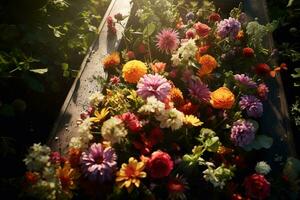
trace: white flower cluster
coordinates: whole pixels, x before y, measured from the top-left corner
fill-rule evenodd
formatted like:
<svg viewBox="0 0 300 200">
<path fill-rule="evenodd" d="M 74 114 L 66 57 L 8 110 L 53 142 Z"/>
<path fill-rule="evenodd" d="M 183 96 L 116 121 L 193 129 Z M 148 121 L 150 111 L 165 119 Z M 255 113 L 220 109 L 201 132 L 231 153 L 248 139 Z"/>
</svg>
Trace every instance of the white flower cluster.
<svg viewBox="0 0 300 200">
<path fill-rule="evenodd" d="M 48 147 L 39 143 L 34 145 L 30 147 L 29 152 L 24 161 L 27 167 L 28 171 L 32 172 L 37 173 L 39 178 L 36 183 L 31 185 L 30 191 L 32 196 L 39 198 L 37 199 L 56 200 L 59 196 L 64 195 L 62 189 L 60 182 L 56 174 L 56 170 L 55 165 L 51 164 L 50 157 L 51 149 Z"/>
<path fill-rule="evenodd" d="M 165 104 L 158 100 L 157 100 L 155 96 L 150 96 L 152 97 L 148 97 L 146 101 L 146 104 L 141 107 L 138 111 L 139 113 L 150 114 L 161 115 L 161 113 L 163 113 L 165 109 Z"/>
<path fill-rule="evenodd" d="M 159 122 L 160 120 L 160 127 L 163 128 L 170 128 L 173 130 L 177 130 L 181 128 L 183 124 L 185 118 L 183 113 L 177 110 L 176 108 L 171 108 L 173 109 L 164 110 L 166 111 L 161 113 L 163 114 L 157 116 L 156 118 Z"/>
<path fill-rule="evenodd" d="M 149 114 L 154 114 L 155 118 L 160 122 L 160 127 L 163 128 L 170 128 L 174 130 L 180 129 L 183 125 L 184 121 L 184 114 L 176 109 L 176 108 L 165 109 L 165 104 L 162 102 L 156 99 L 156 97 L 152 96 L 147 98 L 146 103 L 146 104 L 141 107 L 138 112 L 140 113 Z"/>
<path fill-rule="evenodd" d="M 269 164 L 268 165 L 265 161 L 261 161 L 257 163 L 255 169 L 256 172 L 264 175 L 268 174 L 271 170 L 271 168 Z"/>
<path fill-rule="evenodd" d="M 198 47 L 197 47 L 194 39 L 189 39 L 188 41 L 184 42 L 178 50 L 176 54 L 173 54 L 171 59 L 174 65 L 176 66 L 183 62 L 188 62 L 189 60 L 193 60 L 195 56 L 198 49 Z"/>
<path fill-rule="evenodd" d="M 103 102 L 104 96 L 102 93 L 98 92 L 94 92 L 89 98 L 89 102 L 91 106 L 98 106 L 100 102 L 101 104 L 102 100 Z"/>
<path fill-rule="evenodd" d="M 232 179 L 233 175 L 233 173 L 230 169 L 226 168 L 225 168 L 223 164 L 217 168 L 215 170 L 213 165 L 212 162 L 204 172 L 203 170 L 204 178 L 205 180 L 210 182 L 212 183 L 214 187 L 218 187 L 222 190 L 225 185 L 225 184 L 228 180 Z"/>
<path fill-rule="evenodd" d="M 39 142 L 38 144 L 34 144 L 34 145 L 30 147 L 29 152 L 25 159 L 23 160 L 29 171 L 33 171 L 40 172 L 48 165 L 50 165 L 49 159 L 51 150 L 50 149 L 48 146 L 42 145 Z"/>
<path fill-rule="evenodd" d="M 104 122 L 102 127 L 101 130 L 102 137 L 106 140 L 111 142 L 112 144 L 119 143 L 125 138 L 128 132 L 124 125 L 123 121 L 117 118 L 113 117 L 112 117 Z"/>
</svg>

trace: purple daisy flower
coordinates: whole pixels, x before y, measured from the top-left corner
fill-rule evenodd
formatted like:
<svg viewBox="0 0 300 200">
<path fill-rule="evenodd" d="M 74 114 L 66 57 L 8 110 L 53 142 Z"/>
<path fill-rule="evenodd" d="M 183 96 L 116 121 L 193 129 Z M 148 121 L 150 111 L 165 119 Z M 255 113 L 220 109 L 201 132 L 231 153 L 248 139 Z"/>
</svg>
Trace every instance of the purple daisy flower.
<svg viewBox="0 0 300 200">
<path fill-rule="evenodd" d="M 113 173 L 116 169 L 117 165 L 116 159 L 117 161 L 117 157 L 113 148 L 109 147 L 105 147 L 100 143 L 95 143 L 90 146 L 90 147 L 88 152 L 83 152 L 81 158 L 81 163 L 84 176 L 88 178 L 89 180 L 94 181 L 100 181 L 98 182 L 102 183 L 105 181 L 113 179 L 112 178 Z"/>
<path fill-rule="evenodd" d="M 143 99 L 147 99 L 147 97 L 154 96 L 159 100 L 162 101 L 167 97 L 171 88 L 171 84 L 169 83 L 167 79 L 162 76 L 158 74 L 153 75 L 151 74 L 146 74 L 140 79 L 137 85 L 137 91 L 138 95 L 142 97 Z"/>
<path fill-rule="evenodd" d="M 248 116 L 251 117 L 257 118 L 262 116 L 263 110 L 263 105 L 260 99 L 259 99 L 252 95 L 246 95 L 242 96 L 240 101 L 239 104 L 239 105 L 242 110 L 246 110 Z"/>
<path fill-rule="evenodd" d="M 241 84 L 250 88 L 255 88 L 257 87 L 257 83 L 253 81 L 250 77 L 244 74 L 235 74 L 234 76 L 235 80 L 239 82 Z"/>
<path fill-rule="evenodd" d="M 190 81 L 188 89 L 189 92 L 191 97 L 196 99 L 200 101 L 201 102 L 209 102 L 211 93 L 207 85 L 203 83 L 198 79 L 194 81 Z"/>
<path fill-rule="evenodd" d="M 178 48 L 179 42 L 178 36 L 178 32 L 170 28 L 166 28 L 168 29 L 164 29 L 157 35 L 156 36 L 157 40 L 157 44 L 156 45 L 159 49 L 159 50 L 168 54 L 169 53 L 171 53 Z"/>
<path fill-rule="evenodd" d="M 254 140 L 255 136 L 255 128 L 252 122 L 247 120 L 241 119 L 234 122 L 232 127 L 231 129 L 231 133 L 230 137 L 233 142 L 236 146 L 238 146 L 242 147 L 249 144 Z"/>
<path fill-rule="evenodd" d="M 241 28 L 241 23 L 237 20 L 231 17 L 228 18 L 230 19 L 225 19 L 218 23 L 217 28 L 217 34 L 222 38 L 224 38 L 228 36 L 232 38 L 233 40 L 236 37 Z"/>
</svg>

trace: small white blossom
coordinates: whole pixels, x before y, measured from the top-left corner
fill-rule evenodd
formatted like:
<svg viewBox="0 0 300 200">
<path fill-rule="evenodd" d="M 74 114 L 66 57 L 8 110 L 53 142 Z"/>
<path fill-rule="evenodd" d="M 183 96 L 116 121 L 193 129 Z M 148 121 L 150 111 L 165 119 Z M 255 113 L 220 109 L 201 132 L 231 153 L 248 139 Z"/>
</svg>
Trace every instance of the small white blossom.
<svg viewBox="0 0 300 200">
<path fill-rule="evenodd" d="M 69 146 L 69 147 L 78 148 L 79 149 L 83 147 L 82 140 L 81 142 L 81 137 L 73 137 L 70 139 Z"/>
<path fill-rule="evenodd" d="M 182 127 L 184 120 L 184 114 L 176 109 L 177 108 L 173 108 L 168 110 L 167 110 L 160 115 L 156 116 L 156 118 L 159 122 L 160 120 L 160 127 L 163 128 L 171 128 L 172 130 L 176 130 Z"/>
<path fill-rule="evenodd" d="M 51 151 L 49 147 L 44 145 L 41 145 L 39 142 L 38 144 L 34 144 L 34 145 L 30 147 L 29 152 L 24 161 L 29 171 L 38 171 L 36 172 L 42 171 L 45 166 L 49 163 L 50 153 Z"/>
<path fill-rule="evenodd" d="M 178 50 L 178 52 L 183 60 L 185 61 L 189 61 L 190 59 L 194 59 L 195 56 L 198 49 L 195 43 L 195 40 L 193 39 L 191 39 L 186 42 L 182 43 L 182 45 Z"/>
<path fill-rule="evenodd" d="M 138 111 L 139 113 L 152 114 L 159 115 L 165 111 L 165 104 L 160 101 L 155 98 L 157 97 L 152 96 L 150 97 L 148 97 L 146 101 L 146 104 L 141 107 Z"/>
<path fill-rule="evenodd" d="M 89 98 L 89 102 L 91 106 L 96 106 L 103 101 L 104 97 L 104 95 L 102 93 L 98 92 L 94 92 Z"/>
<path fill-rule="evenodd" d="M 268 174 L 271 170 L 271 169 L 270 165 L 263 161 L 261 161 L 257 163 L 255 168 L 256 172 L 264 175 Z"/>
<path fill-rule="evenodd" d="M 123 121 L 117 118 L 113 117 L 112 117 L 104 122 L 102 127 L 101 130 L 102 137 L 106 140 L 111 142 L 112 144 L 121 142 L 123 138 L 125 138 L 128 132 L 127 131 L 125 128 Z"/>
</svg>

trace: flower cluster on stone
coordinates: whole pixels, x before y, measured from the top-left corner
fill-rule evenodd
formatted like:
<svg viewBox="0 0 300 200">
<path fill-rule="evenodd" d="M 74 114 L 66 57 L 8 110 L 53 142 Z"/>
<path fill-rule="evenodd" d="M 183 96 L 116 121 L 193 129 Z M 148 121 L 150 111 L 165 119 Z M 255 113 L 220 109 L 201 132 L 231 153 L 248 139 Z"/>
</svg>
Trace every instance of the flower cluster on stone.
<svg viewBox="0 0 300 200">
<path fill-rule="evenodd" d="M 84 109 L 76 122 L 78 128 L 70 138 L 64 152 L 41 145 L 35 145 L 29 149 L 28 155 L 24 160 L 27 167 L 26 183 L 34 197 L 45 199 L 69 199 L 81 192 L 92 199 L 130 199 L 134 198 L 161 199 L 202 199 L 204 194 L 209 199 L 211 193 L 217 199 L 267 199 L 270 194 L 270 185 L 275 179 L 270 171 L 274 162 L 256 160 L 264 158 L 252 156 L 248 152 L 253 150 L 257 153 L 270 147 L 274 141 L 268 135 L 264 135 L 262 121 L 256 119 L 263 116 L 263 101 L 267 99 L 270 88 L 266 85 L 279 70 L 270 63 L 272 52 L 258 46 L 255 38 L 262 38 L 258 34 L 271 25 L 249 24 L 240 8 L 235 8 L 228 19 L 223 19 L 211 0 L 193 4 L 193 9 L 185 4 L 175 5 L 169 0 L 154 0 L 140 4 L 136 15 L 137 21 L 125 28 L 123 40 L 118 51 L 109 53 L 99 62 L 99 66 L 104 68 L 105 76 L 94 74 L 95 82 L 100 84 L 83 105 Z M 108 18 L 110 25 L 119 25 L 126 16 L 119 13 L 115 15 L 115 19 Z M 196 4 L 203 7 L 196 9 Z M 59 139 L 57 144 L 63 145 Z M 261 30 L 255 31 L 258 26 Z"/>
</svg>

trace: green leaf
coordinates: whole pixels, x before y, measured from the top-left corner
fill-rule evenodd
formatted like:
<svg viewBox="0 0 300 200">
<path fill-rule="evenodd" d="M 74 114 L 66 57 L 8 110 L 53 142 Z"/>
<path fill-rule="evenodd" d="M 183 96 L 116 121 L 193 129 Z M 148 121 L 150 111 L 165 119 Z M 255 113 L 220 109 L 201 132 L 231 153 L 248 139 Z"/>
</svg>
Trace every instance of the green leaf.
<svg viewBox="0 0 300 200">
<path fill-rule="evenodd" d="M 156 29 L 156 25 L 153 23 L 149 23 L 145 28 L 143 31 L 143 35 L 144 37 L 148 37 L 152 35 Z"/>
<path fill-rule="evenodd" d="M 29 71 L 39 74 L 43 74 L 47 72 L 48 72 L 48 68 L 43 68 L 39 69 L 32 69 Z"/>
<path fill-rule="evenodd" d="M 264 135 L 257 135 L 253 142 L 243 147 L 244 150 L 249 151 L 254 150 L 252 149 L 258 150 L 263 148 L 267 149 L 271 147 L 273 143 L 273 139 L 271 137 Z"/>
<path fill-rule="evenodd" d="M 295 0 L 289 0 L 288 5 L 287 3 L 287 7 L 293 6 L 292 5 L 294 1 Z"/>
<path fill-rule="evenodd" d="M 45 90 L 45 89 L 42 83 L 33 76 L 32 76 L 28 74 L 23 74 L 22 78 L 28 86 L 28 87 L 34 91 L 39 92 L 44 92 Z"/>
<path fill-rule="evenodd" d="M 68 70 L 69 66 L 68 63 L 61 63 L 62 70 L 64 71 Z"/>
</svg>

